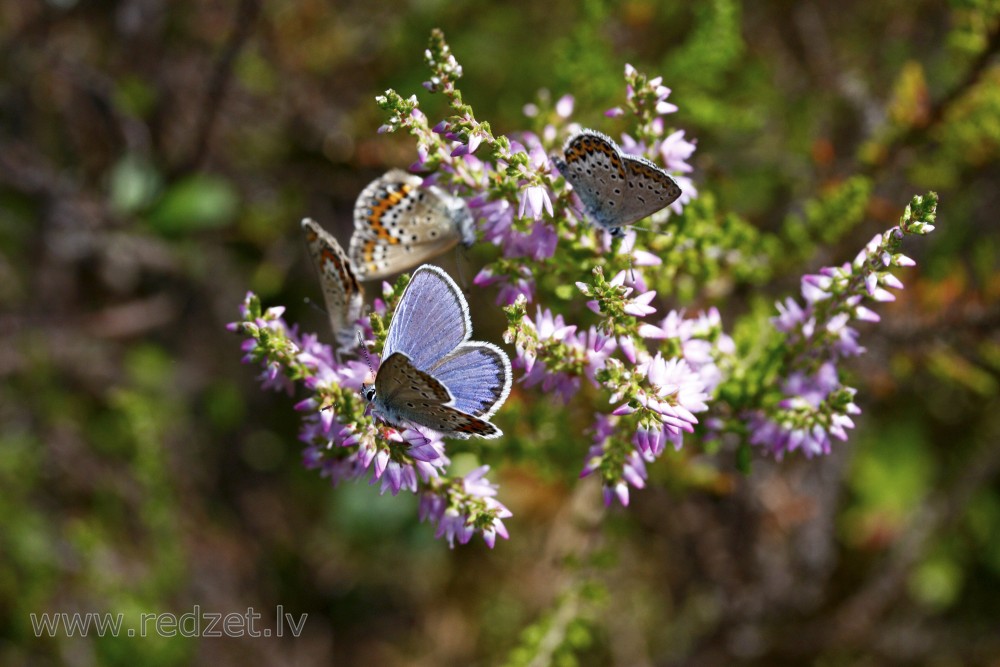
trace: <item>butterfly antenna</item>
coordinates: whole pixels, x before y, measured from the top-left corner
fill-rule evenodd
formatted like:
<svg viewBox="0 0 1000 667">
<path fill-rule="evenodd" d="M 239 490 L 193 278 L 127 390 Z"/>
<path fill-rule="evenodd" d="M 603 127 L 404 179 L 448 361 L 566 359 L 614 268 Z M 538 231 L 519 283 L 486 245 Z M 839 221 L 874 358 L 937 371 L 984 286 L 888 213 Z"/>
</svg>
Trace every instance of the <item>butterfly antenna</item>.
<svg viewBox="0 0 1000 667">
<path fill-rule="evenodd" d="M 671 231 L 663 230 L 653 230 L 653 229 L 634 226 L 629 227 L 634 230 L 652 233 L 658 235 L 671 235 L 672 233 Z"/>
<path fill-rule="evenodd" d="M 461 244 L 456 246 L 456 255 L 455 260 L 459 279 L 459 283 L 462 287 L 463 292 L 467 295 L 469 295 L 469 286 L 464 273 L 464 264 L 463 260 L 467 260 L 467 247 Z"/>
<path fill-rule="evenodd" d="M 304 303 L 318 311 L 329 317 L 328 312 L 324 308 L 308 297 L 304 297 Z"/>
<path fill-rule="evenodd" d="M 358 345 L 361 350 L 365 360 L 370 372 L 374 374 L 375 372 L 372 366 L 371 360 L 368 351 L 366 343 L 361 330 L 356 330 Z"/>
</svg>

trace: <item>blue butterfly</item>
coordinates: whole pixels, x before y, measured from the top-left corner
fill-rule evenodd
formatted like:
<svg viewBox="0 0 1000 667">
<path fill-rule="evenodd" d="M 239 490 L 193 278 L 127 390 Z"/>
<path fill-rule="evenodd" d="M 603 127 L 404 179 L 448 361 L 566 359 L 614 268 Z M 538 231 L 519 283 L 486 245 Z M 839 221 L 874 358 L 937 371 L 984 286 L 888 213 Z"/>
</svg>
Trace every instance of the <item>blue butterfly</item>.
<svg viewBox="0 0 1000 667">
<path fill-rule="evenodd" d="M 563 150 L 563 157 L 552 156 L 553 163 L 577 194 L 590 218 L 613 236 L 623 236 L 622 226 L 632 224 L 664 208 L 681 196 L 682 190 L 674 179 L 664 170 L 646 158 L 627 154 L 608 136 L 592 130 L 583 130 L 569 138 Z"/>
<path fill-rule="evenodd" d="M 467 302 L 455 282 L 439 267 L 424 264 L 415 271 L 401 297 L 389 327 L 380 366 L 372 384 L 363 386 L 363 394 L 372 406 L 372 414 L 398 429 L 416 423 L 447 436 L 466 439 L 472 436 L 495 439 L 503 432 L 488 420 L 499 408 L 508 396 L 512 381 L 511 366 L 507 356 L 500 348 L 487 342 L 471 341 L 471 322 Z"/>
</svg>

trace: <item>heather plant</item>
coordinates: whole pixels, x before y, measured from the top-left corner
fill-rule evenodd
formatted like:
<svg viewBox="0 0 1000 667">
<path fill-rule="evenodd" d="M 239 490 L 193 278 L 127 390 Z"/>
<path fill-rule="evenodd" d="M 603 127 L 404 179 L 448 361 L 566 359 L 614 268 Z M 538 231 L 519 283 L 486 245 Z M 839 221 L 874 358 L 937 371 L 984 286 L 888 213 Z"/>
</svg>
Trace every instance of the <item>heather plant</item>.
<svg viewBox="0 0 1000 667">
<path fill-rule="evenodd" d="M 486 475 L 510 459 L 565 461 L 568 448 L 578 463 L 568 474 L 600 479 L 605 504 L 629 505 L 630 493 L 649 484 L 649 468 L 668 452 L 732 453 L 745 471 L 756 457 L 821 457 L 848 438 L 859 410 L 847 373 L 848 360 L 863 353 L 862 333 L 879 320 L 877 306 L 903 287 L 898 270 L 914 265 L 902 250 L 907 238 L 932 232 L 938 197 L 933 193 L 913 197 L 902 211 L 897 225 L 875 236 L 852 260 L 802 276 L 799 296 L 789 295 L 768 309 L 744 303 L 738 295 L 770 281 L 776 268 L 810 257 L 819 242 L 831 243 L 861 218 L 871 185 L 863 178 L 850 179 L 806 209 L 805 219 L 790 219 L 781 234 L 762 232 L 732 213 L 718 210 L 711 180 L 700 178 L 689 161 L 698 144 L 683 128 L 683 100 L 673 99 L 663 79 L 624 66 L 624 97 L 613 101 L 598 129 L 613 136 L 627 154 L 646 157 L 672 174 L 684 192 L 676 202 L 615 238 L 592 223 L 553 162 L 567 137 L 594 122 L 578 122 L 573 96 L 542 94 L 524 107 L 525 129 L 499 135 L 465 103 L 458 85 L 463 69 L 440 32 L 434 31 L 424 57 L 431 74 L 423 87 L 447 100 L 447 117 L 433 120 L 423 113 L 418 97 L 389 90 L 376 99 L 387 118 L 380 132 L 407 132 L 414 138 L 416 159 L 409 169 L 465 200 L 474 218 L 482 267 L 472 282 L 489 293 L 508 323 L 502 338 L 514 352 L 515 390 L 496 418 L 517 446 L 484 446 L 475 441 L 447 442 L 424 428 L 396 429 L 372 419 L 360 391 L 370 368 L 360 349 L 339 359 L 328 344 L 284 319 L 282 306 L 264 307 L 257 295 L 248 294 L 232 330 L 244 336 L 245 362 L 261 365 L 261 386 L 301 397 L 294 406 L 302 415 L 303 462 L 336 484 L 366 478 L 382 492 L 418 494 L 421 514 L 452 547 L 479 534 L 490 547 L 509 535 L 502 489 Z M 387 283 L 360 324 L 372 364 L 377 364 L 392 312 L 409 279 L 405 274 L 393 286 Z M 535 447 L 542 420 L 563 421 L 560 410 L 588 416 L 586 423 L 551 447 Z M 525 415 L 521 404 L 544 400 L 548 410 L 512 424 L 504 411 Z M 470 454 L 453 466 L 455 453 Z"/>
</svg>

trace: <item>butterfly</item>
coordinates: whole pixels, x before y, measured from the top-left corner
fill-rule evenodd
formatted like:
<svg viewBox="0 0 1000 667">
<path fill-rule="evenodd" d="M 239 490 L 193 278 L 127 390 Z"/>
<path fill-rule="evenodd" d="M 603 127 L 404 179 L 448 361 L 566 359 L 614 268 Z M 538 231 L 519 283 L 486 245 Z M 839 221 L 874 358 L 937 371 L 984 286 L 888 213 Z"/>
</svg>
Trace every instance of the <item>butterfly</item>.
<svg viewBox="0 0 1000 667">
<path fill-rule="evenodd" d="M 388 172 L 368 185 L 358 196 L 354 211 L 355 229 L 350 242 L 350 256 L 361 280 L 379 279 L 397 273 L 448 250 L 460 242 L 468 248 L 475 240 L 472 216 L 463 200 L 450 194 L 436 186 L 422 187 L 422 178 L 397 169 Z"/>
<path fill-rule="evenodd" d="M 403 428 L 412 422 L 451 437 L 466 439 L 473 435 L 484 438 L 497 438 L 503 432 L 488 420 L 502 405 L 510 391 L 512 378 L 510 360 L 501 349 L 490 343 L 470 340 L 471 324 L 467 302 L 455 282 L 439 267 L 424 264 L 414 272 L 399 301 L 388 330 L 380 366 L 373 383 L 363 386 L 363 394 L 371 405 L 373 414 L 392 426 Z"/>
<path fill-rule="evenodd" d="M 591 219 L 613 236 L 623 236 L 622 226 L 631 224 L 660 210 L 675 201 L 683 193 L 678 184 L 667 172 L 646 158 L 627 154 L 609 137 L 599 132 L 584 129 L 569 138 L 563 149 L 563 157 L 554 156 L 552 160 L 558 170 L 573 187 Z"/>
<path fill-rule="evenodd" d="M 355 343 L 355 322 L 361 317 L 364 304 L 363 288 L 358 280 L 350 260 L 336 239 L 312 219 L 306 218 L 300 223 L 305 234 L 309 253 L 319 276 L 327 312 L 329 316 L 332 331 L 342 349 L 352 347 Z"/>
</svg>

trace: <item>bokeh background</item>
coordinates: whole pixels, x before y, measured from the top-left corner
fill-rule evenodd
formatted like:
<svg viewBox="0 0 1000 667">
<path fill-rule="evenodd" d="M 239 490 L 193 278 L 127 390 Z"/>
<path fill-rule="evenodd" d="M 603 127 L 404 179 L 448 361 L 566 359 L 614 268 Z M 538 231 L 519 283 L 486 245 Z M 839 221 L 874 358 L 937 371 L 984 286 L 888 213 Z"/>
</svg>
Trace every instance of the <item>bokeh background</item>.
<svg viewBox="0 0 1000 667">
<path fill-rule="evenodd" d="M 1000 46 L 997 2 L 912 0 L 628 2 L 216 0 L 206 2 L 22 0 L 0 4 L 0 661 L 5 665 L 496 665 L 1000 665 L 1000 168 Z M 495 443 L 502 500 L 512 509 L 511 538 L 490 551 L 479 542 L 451 550 L 417 519 L 414 497 L 383 497 L 364 483 L 338 487 L 301 466 L 293 397 L 258 391 L 254 369 L 240 365 L 239 339 L 224 329 L 249 288 L 308 328 L 325 331 L 325 317 L 302 302 L 321 297 L 297 224 L 309 214 L 346 242 L 355 195 L 381 171 L 416 159 L 408 137 L 375 133 L 383 121 L 373 98 L 387 88 L 420 95 L 425 113 L 438 119 L 443 103 L 424 91 L 422 54 L 431 28 L 441 26 L 465 70 L 464 97 L 498 133 L 525 127 L 522 108 L 543 90 L 576 96 L 576 120 L 611 132 L 622 131 L 601 113 L 622 100 L 624 63 L 664 77 L 680 110 L 671 119 L 698 141 L 693 179 L 718 205 L 777 235 L 857 217 L 850 229 L 781 269 L 768 284 L 723 295 L 723 321 L 731 321 L 751 299 L 775 300 L 796 292 L 800 273 L 849 260 L 871 236 L 893 224 L 912 195 L 934 189 L 941 197 L 937 231 L 904 249 L 920 263 L 901 275 L 908 288 L 862 336 L 869 353 L 852 365 L 863 415 L 849 442 L 822 460 L 754 458 L 751 475 L 737 473 L 731 449 L 704 455 L 696 445 L 660 461 L 628 510 L 603 511 L 595 486 L 575 479 L 589 440 L 578 417 L 517 388 L 497 420 L 509 436 Z M 35 637 L 28 615 L 45 611 L 139 613 L 258 610 L 269 628 L 277 606 L 308 617 L 302 636 L 265 639 Z M 474 303 L 477 334 L 497 342 L 505 322 L 488 294 Z M 492 249 L 473 251 L 468 276 Z"/>
</svg>

